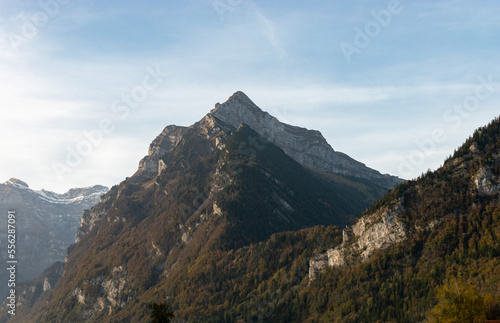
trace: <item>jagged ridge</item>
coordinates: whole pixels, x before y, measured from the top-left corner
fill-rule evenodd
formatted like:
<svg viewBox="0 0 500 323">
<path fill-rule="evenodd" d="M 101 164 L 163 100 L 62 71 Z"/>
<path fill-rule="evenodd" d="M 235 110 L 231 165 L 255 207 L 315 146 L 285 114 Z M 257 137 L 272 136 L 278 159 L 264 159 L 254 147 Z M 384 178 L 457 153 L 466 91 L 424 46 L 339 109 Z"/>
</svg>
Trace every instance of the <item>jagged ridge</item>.
<svg viewBox="0 0 500 323">
<path fill-rule="evenodd" d="M 319 131 L 293 126 L 283 123 L 268 113 L 263 111 L 248 98 L 244 93 L 239 91 L 232 96 L 223 104 L 217 104 L 210 114 L 235 127 L 242 123 L 247 124 L 267 140 L 282 148 L 290 156 L 303 165 L 321 171 L 368 179 L 385 188 L 391 188 L 404 181 L 394 176 L 383 175 L 376 171 L 340 152 L 336 152 L 328 143 Z"/>
</svg>

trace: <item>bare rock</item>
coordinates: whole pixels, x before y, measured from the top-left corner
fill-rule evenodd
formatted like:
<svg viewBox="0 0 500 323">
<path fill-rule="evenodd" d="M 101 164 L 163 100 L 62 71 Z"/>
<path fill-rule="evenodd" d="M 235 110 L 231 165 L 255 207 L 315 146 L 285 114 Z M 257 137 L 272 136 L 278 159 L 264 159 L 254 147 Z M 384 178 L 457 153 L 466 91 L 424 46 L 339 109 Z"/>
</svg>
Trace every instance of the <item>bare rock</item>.
<svg viewBox="0 0 500 323">
<path fill-rule="evenodd" d="M 346 265 L 357 262 L 362 262 L 368 259 L 375 251 L 383 249 L 400 242 L 406 238 L 407 234 L 407 230 L 404 225 L 397 217 L 403 210 L 402 202 L 400 200 L 397 205 L 391 208 L 384 208 L 361 218 L 353 225 L 345 229 L 343 233 L 343 243 L 310 261 L 309 279 L 314 280 L 321 271 L 325 268 L 324 261 L 331 267 L 337 267 Z"/>
<path fill-rule="evenodd" d="M 217 104 L 210 114 L 236 128 L 241 124 L 246 124 L 265 139 L 283 149 L 285 153 L 303 165 L 317 170 L 357 177 L 376 181 L 381 187 L 390 188 L 404 181 L 402 179 L 388 175 L 383 175 L 376 171 L 340 152 L 336 152 L 328 143 L 319 131 L 311 130 L 282 123 L 278 119 L 263 111 L 256 105 L 242 92 L 237 92 L 222 104 Z"/>
</svg>

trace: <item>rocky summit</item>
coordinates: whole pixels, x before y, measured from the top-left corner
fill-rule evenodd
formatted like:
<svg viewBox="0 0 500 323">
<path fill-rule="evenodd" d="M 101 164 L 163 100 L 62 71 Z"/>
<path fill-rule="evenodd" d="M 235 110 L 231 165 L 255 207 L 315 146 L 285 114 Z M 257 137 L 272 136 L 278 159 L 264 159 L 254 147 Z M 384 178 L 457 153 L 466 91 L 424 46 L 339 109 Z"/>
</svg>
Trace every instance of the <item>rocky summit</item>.
<svg viewBox="0 0 500 323">
<path fill-rule="evenodd" d="M 247 125 L 259 133 L 262 137 L 280 147 L 288 155 L 304 166 L 321 171 L 366 179 L 383 187 L 389 189 L 404 181 L 397 177 L 386 174 L 384 175 L 360 162 L 355 160 L 343 153 L 334 150 L 319 131 L 307 129 L 283 123 L 268 113 L 263 111 L 240 90 L 222 104 L 217 103 L 210 114 L 226 123 L 235 127 L 243 123 Z"/>
<path fill-rule="evenodd" d="M 385 189 L 389 189 L 405 180 L 388 174 L 382 174 L 353 159 L 344 153 L 335 151 L 318 130 L 307 129 L 282 123 L 276 118 L 261 109 L 242 92 L 238 91 L 222 104 L 217 103 L 207 116 L 234 128 L 238 128 L 242 124 L 246 124 L 255 131 L 263 138 L 279 147 L 289 156 L 302 165 L 317 171 L 329 173 L 366 180 L 372 185 Z M 151 176 L 155 176 L 162 167 L 160 157 L 174 149 L 186 132 L 188 127 L 169 125 L 163 131 L 150 145 L 148 155 L 141 160 L 138 170 L 134 176 L 134 181 L 139 181 Z"/>
</svg>

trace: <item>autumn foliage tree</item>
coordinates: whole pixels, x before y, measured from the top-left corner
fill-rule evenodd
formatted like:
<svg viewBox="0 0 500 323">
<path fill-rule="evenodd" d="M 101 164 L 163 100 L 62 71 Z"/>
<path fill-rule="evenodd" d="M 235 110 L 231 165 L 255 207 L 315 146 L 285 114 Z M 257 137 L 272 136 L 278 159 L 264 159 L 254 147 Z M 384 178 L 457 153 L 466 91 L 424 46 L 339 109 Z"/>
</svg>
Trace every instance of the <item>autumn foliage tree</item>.
<svg viewBox="0 0 500 323">
<path fill-rule="evenodd" d="M 454 278 L 450 278 L 449 283 L 441 286 L 437 287 L 437 297 L 438 303 L 429 312 L 429 317 L 428 322 L 433 323 L 442 323 L 469 322 L 473 323 L 478 322 L 485 322 L 487 318 L 486 316 L 488 309 L 489 297 L 481 295 L 475 286 L 468 284 Z"/>
</svg>

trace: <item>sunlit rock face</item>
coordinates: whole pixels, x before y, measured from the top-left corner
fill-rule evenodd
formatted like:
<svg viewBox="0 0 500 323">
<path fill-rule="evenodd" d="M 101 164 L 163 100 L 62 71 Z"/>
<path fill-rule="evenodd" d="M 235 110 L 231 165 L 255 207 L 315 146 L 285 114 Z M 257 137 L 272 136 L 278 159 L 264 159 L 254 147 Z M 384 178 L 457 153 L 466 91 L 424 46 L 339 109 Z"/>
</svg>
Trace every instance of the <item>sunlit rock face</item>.
<svg viewBox="0 0 500 323">
<path fill-rule="evenodd" d="M 139 163 L 138 169 L 132 178 L 134 182 L 138 182 L 152 176 L 156 176 L 165 166 L 160 163 L 161 157 L 173 150 L 178 144 L 187 130 L 189 128 L 173 125 L 169 125 L 163 130 L 161 134 L 156 137 L 150 145 L 148 151 L 148 155 L 143 158 Z"/>
<path fill-rule="evenodd" d="M 407 235 L 407 230 L 402 222 L 399 220 L 398 215 L 404 210 L 401 201 L 395 207 L 380 209 L 373 213 L 362 217 L 353 225 L 343 230 L 343 240 L 342 244 L 334 248 L 330 249 L 325 253 L 317 256 L 310 261 L 310 266 L 309 277 L 313 281 L 322 270 L 327 267 L 338 267 L 348 265 L 357 262 L 363 262 L 374 252 L 388 247 L 404 240 Z"/>
<path fill-rule="evenodd" d="M 210 114 L 226 123 L 236 127 L 243 123 L 248 125 L 264 138 L 283 149 L 285 153 L 303 165 L 317 170 L 361 178 L 376 182 L 382 187 L 391 188 L 404 181 L 398 177 L 382 174 L 351 158 L 345 154 L 334 150 L 319 131 L 307 129 L 283 123 L 268 113 L 263 111 L 256 105 L 242 92 L 237 92 L 222 104 L 217 104 Z"/>
</svg>

